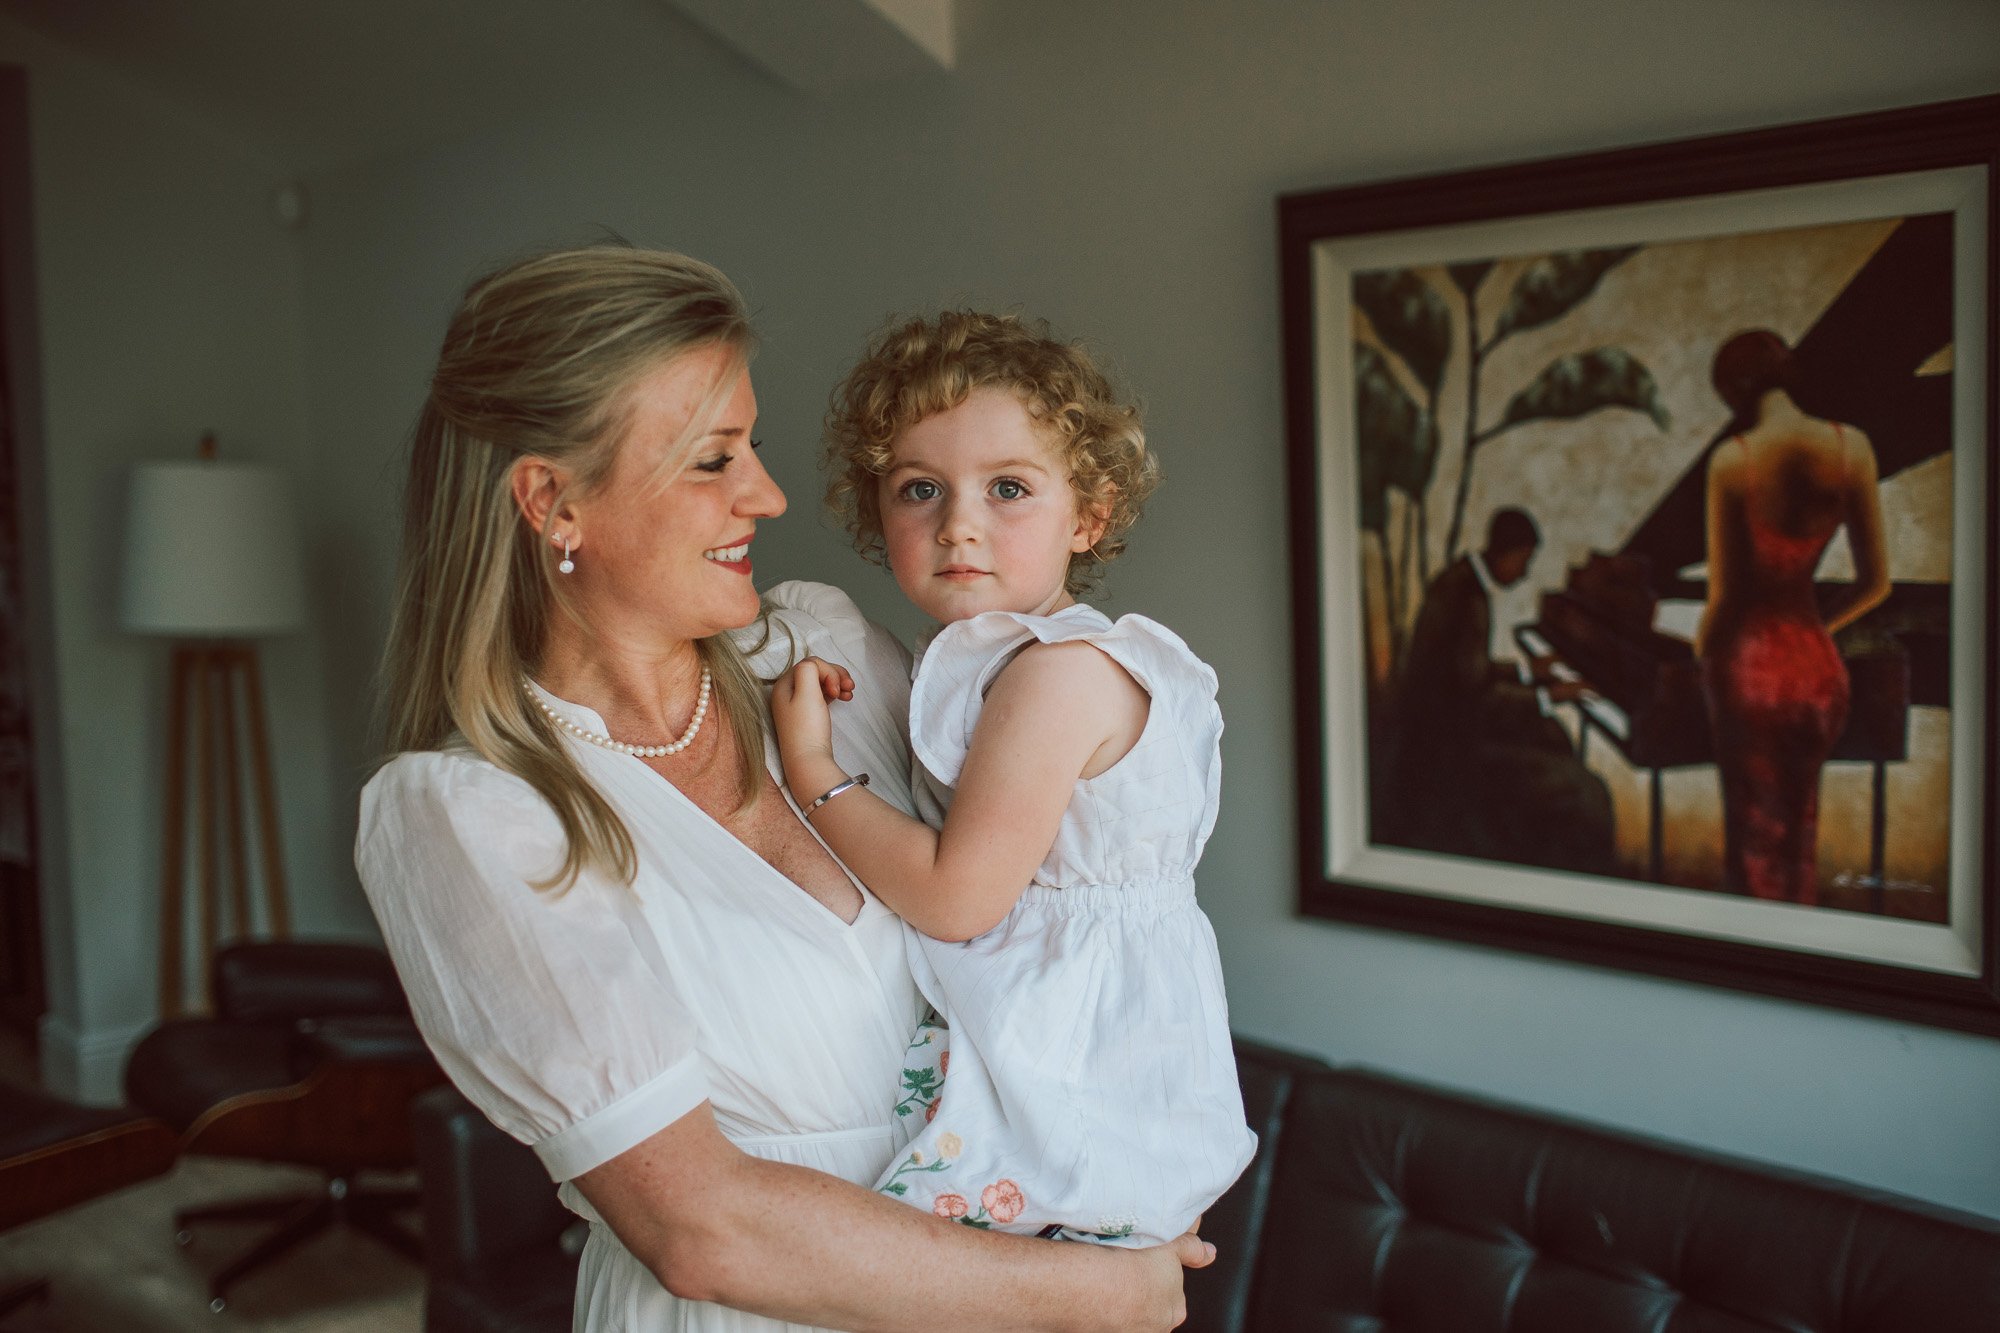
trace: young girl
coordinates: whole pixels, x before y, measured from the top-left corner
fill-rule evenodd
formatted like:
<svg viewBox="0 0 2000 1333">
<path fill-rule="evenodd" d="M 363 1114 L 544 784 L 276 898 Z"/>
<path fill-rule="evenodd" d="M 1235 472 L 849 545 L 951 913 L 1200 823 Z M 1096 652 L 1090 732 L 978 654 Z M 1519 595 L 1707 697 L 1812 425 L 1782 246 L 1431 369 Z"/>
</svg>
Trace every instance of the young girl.
<svg viewBox="0 0 2000 1333">
<path fill-rule="evenodd" d="M 910 965 L 942 1022 L 917 1031 L 897 1108 L 919 1132 L 877 1188 L 964 1224 L 1141 1246 L 1177 1237 L 1235 1180 L 1255 1151 L 1238 1090 L 1214 934 L 1196 903 L 1192 872 L 1217 815 L 1220 722 L 1213 673 L 1171 631 L 1137 614 L 1114 621 L 1076 600 L 1098 565 L 1116 555 L 1157 475 L 1137 419 L 1082 350 L 1012 318 L 965 312 L 905 324 L 880 338 L 839 389 L 829 425 L 834 497 L 864 553 L 885 560 L 909 600 L 940 623 L 914 669 L 910 725 L 920 823 L 878 799 L 831 758 L 828 701 L 848 698 L 854 683 L 841 669 L 811 658 L 776 683 L 772 705 L 788 787 L 822 838 L 910 927 Z"/>
</svg>

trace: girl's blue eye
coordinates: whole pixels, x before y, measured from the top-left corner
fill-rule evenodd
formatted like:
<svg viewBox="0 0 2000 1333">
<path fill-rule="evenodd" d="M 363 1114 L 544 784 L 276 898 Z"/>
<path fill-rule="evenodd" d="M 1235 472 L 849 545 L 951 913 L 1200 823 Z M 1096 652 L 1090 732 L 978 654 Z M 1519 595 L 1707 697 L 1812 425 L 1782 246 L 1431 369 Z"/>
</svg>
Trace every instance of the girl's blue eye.
<svg viewBox="0 0 2000 1333">
<path fill-rule="evenodd" d="M 916 480 L 903 485 L 900 494 L 903 499 L 914 501 L 927 501 L 938 498 L 942 491 L 935 482 L 927 480 Z"/>
<path fill-rule="evenodd" d="M 1002 478 L 993 483 L 992 490 L 997 498 L 1004 500 L 1017 500 L 1026 497 L 1029 493 L 1027 487 L 1017 479 L 1009 478 Z"/>
</svg>

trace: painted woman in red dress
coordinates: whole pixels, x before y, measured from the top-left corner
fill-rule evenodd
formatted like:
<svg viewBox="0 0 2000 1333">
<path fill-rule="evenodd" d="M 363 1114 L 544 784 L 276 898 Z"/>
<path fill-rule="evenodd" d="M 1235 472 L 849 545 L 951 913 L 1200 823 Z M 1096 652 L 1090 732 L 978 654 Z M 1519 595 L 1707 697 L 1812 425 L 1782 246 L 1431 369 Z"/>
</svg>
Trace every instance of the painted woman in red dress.
<svg viewBox="0 0 2000 1333">
<path fill-rule="evenodd" d="M 1821 768 L 1846 725 L 1849 675 L 1831 636 L 1880 602 L 1889 591 L 1875 455 L 1867 437 L 1855 427 L 1811 417 L 1790 396 L 1791 351 L 1777 334 L 1758 329 L 1728 339 L 1715 359 L 1711 378 L 1733 413 L 1736 432 L 1711 454 L 1707 477 L 1708 600 L 1697 638 L 1722 784 L 1727 887 L 1763 898 L 1813 905 L 1818 897 L 1816 838 Z M 1828 542 L 1846 525 L 1856 578 L 1822 610 L 1813 578 Z"/>
</svg>

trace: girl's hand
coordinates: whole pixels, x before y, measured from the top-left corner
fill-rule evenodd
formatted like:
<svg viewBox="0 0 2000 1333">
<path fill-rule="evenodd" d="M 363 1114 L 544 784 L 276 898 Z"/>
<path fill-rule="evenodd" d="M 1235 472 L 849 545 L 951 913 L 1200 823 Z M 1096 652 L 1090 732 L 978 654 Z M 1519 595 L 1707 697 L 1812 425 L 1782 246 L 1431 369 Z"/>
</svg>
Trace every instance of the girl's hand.
<svg viewBox="0 0 2000 1333">
<path fill-rule="evenodd" d="M 817 759 L 832 760 L 829 701 L 853 699 L 854 681 L 846 670 L 816 657 L 807 657 L 773 683 L 770 712 L 777 733 L 781 757 L 788 774 L 795 772 L 797 763 Z"/>
</svg>

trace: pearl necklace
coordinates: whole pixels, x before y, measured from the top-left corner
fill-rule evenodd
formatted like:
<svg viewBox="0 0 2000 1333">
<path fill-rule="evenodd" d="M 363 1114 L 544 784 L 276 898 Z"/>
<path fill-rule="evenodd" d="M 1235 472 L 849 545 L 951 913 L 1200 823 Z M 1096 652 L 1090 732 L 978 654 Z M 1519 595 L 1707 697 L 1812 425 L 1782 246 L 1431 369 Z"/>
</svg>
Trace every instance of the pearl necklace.
<svg viewBox="0 0 2000 1333">
<path fill-rule="evenodd" d="M 691 722 L 679 738 L 669 744 L 646 746 L 619 742 L 606 735 L 591 731 L 558 714 L 524 677 L 523 684 L 528 696 L 557 727 L 575 738 L 618 753 L 644 758 L 670 756 L 681 752 L 691 744 L 702 727 L 710 701 L 712 677 L 709 667 L 705 664 L 702 669 L 697 703 Z"/>
</svg>

